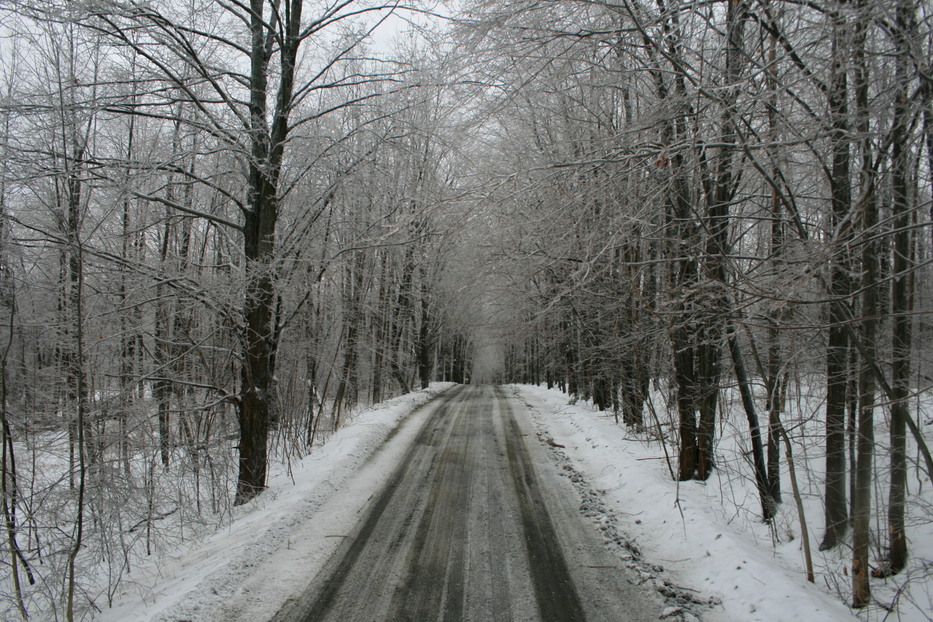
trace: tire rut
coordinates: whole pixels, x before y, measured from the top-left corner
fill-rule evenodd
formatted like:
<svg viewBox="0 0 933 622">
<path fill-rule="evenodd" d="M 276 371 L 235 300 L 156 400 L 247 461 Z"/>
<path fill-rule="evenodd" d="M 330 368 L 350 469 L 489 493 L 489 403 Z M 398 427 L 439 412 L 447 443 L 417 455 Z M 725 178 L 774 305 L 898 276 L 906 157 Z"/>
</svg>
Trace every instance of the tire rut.
<svg viewBox="0 0 933 622">
<path fill-rule="evenodd" d="M 547 622 L 576 622 L 585 620 L 584 612 L 546 506 L 541 495 L 530 457 L 522 439 L 523 435 L 501 388 L 496 387 L 496 394 L 507 422 L 506 444 L 513 483 L 519 500 L 527 550 L 531 561 L 532 576 L 542 621 Z"/>
<path fill-rule="evenodd" d="M 573 551 L 574 563 L 569 563 L 561 544 L 576 548 L 586 535 L 568 540 L 560 530 L 576 529 L 577 523 L 552 521 L 548 504 L 555 491 L 543 492 L 543 484 L 508 396 L 499 387 L 477 386 L 453 388 L 428 405 L 433 409 L 382 492 L 373 497 L 367 511 L 325 567 L 333 570 L 314 579 L 303 595 L 278 611 L 276 622 L 477 621 L 579 622 L 585 620 L 626 619 L 625 605 L 613 604 L 610 611 L 588 616 L 595 590 L 605 590 L 602 584 L 581 592 L 575 576 L 581 566 L 580 551 Z M 635 619 L 650 619 L 641 613 Z"/>
</svg>

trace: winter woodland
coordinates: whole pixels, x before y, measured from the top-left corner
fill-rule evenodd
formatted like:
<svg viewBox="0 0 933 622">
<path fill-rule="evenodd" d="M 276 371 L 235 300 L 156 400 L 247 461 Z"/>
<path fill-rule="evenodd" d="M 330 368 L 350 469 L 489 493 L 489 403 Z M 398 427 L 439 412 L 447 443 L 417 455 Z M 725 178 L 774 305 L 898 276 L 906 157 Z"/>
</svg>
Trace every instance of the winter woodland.
<svg viewBox="0 0 933 622">
<path fill-rule="evenodd" d="M 927 0 L 530 0 L 400 4 L 361 0 L 1 0 L 0 9 L 0 397 L 2 431 L 0 616 L 10 619 L 90 619 L 108 606 L 140 561 L 225 521 L 266 488 L 271 464 L 288 464 L 318 450 L 358 409 L 439 381 L 545 384 L 606 412 L 644 442 L 662 445 L 667 459 L 654 464 L 671 480 L 721 486 L 723 467 L 753 482 L 755 519 L 771 525 L 784 513 L 798 519 L 807 562 L 821 550 L 844 559 L 844 602 L 857 610 L 877 602 L 871 590 L 898 575 L 933 593 L 933 549 L 911 546 L 930 537 L 933 354 L 933 5 Z M 737 460 L 727 465 L 719 444 L 726 429 L 736 429 Z M 820 512 L 802 512 L 815 494 Z"/>
</svg>

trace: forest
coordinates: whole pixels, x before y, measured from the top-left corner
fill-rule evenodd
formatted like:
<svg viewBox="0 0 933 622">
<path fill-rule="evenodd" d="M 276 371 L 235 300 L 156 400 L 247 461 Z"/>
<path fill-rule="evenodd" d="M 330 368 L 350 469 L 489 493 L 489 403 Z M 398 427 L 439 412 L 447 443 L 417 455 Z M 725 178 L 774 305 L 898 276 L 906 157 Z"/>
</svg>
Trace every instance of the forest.
<svg viewBox="0 0 933 622">
<path fill-rule="evenodd" d="M 897 575 L 911 563 L 911 531 L 930 524 L 931 509 L 920 494 L 932 480 L 933 281 L 933 4 L 925 0 L 470 0 L 442 3 L 335 0 L 0 0 L 0 426 L 2 430 L 0 608 L 6 618 L 88 619 L 110 603 L 139 558 L 173 546 L 179 530 L 221 524 L 265 489 L 270 465 L 308 455 L 359 408 L 437 381 L 547 384 L 613 414 L 616 422 L 669 447 L 671 479 L 716 482 L 718 433 L 725 419 L 742 421 L 747 437 L 745 469 L 756 485 L 762 522 L 800 501 L 787 458 L 804 450 L 821 455 L 823 511 L 813 549 L 847 551 L 854 609 L 871 602 L 871 579 Z M 799 408 L 804 394 L 819 407 Z"/>
</svg>

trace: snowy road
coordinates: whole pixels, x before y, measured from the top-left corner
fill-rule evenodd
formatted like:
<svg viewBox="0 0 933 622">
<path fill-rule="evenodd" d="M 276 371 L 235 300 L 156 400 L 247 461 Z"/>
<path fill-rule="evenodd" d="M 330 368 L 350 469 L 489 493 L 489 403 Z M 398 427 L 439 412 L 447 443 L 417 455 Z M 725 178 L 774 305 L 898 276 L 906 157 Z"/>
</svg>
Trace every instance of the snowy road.
<svg viewBox="0 0 933 622">
<path fill-rule="evenodd" d="M 568 479 L 548 460 L 543 443 L 534 436 L 528 415 L 520 404 L 498 387 L 461 385 L 444 393 L 428 407 L 433 409 L 382 492 L 376 496 L 357 526 L 348 526 L 342 544 L 326 567 L 329 571 L 313 580 L 305 593 L 278 612 L 274 620 L 285 621 L 480 620 L 614 621 L 657 620 L 663 608 L 655 592 L 634 586 L 628 570 L 605 547 L 593 525 L 579 514 L 579 501 Z"/>
</svg>

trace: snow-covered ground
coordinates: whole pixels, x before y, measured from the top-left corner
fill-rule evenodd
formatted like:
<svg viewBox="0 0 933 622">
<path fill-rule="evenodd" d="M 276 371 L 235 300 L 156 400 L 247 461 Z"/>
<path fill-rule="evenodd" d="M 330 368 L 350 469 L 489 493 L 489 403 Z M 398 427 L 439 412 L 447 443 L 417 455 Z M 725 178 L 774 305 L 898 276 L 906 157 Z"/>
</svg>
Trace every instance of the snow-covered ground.
<svg viewBox="0 0 933 622">
<path fill-rule="evenodd" d="M 399 397 L 355 414 L 350 421 L 307 457 L 289 465 L 280 464 L 273 466 L 267 490 L 253 501 L 235 509 L 231 522 L 224 528 L 171 554 L 149 559 L 146 566 L 125 579 L 112 608 L 105 608 L 92 619 L 113 622 L 173 621 L 181 620 L 226 622 L 267 620 L 273 616 L 287 597 L 304 589 L 314 574 L 322 568 L 344 534 L 355 524 L 370 497 L 379 490 L 401 457 L 402 450 L 412 441 L 426 413 L 418 411 L 406 419 L 388 443 L 387 439 L 402 419 L 450 385 L 438 382 L 427 389 Z"/>
<path fill-rule="evenodd" d="M 553 449 L 556 459 L 569 461 L 597 493 L 608 516 L 638 549 L 645 560 L 663 567 L 665 579 L 719 602 L 703 614 L 704 621 L 769 621 L 809 622 L 856 619 L 856 613 L 845 605 L 850 587 L 848 573 L 850 549 L 845 545 L 830 553 L 817 552 L 822 524 L 821 477 L 822 457 L 814 447 L 795 456 L 813 554 L 816 584 L 807 583 L 797 514 L 785 471 L 784 502 L 772 528 L 762 523 L 750 464 L 743 456 L 745 430 L 735 422 L 722 422 L 717 450 L 720 467 L 709 482 L 672 482 L 663 447 L 614 423 L 612 413 L 599 412 L 589 404 L 570 404 L 567 396 L 557 390 L 521 385 L 512 387 L 532 410 L 532 418 L 545 438 L 565 447 Z M 933 533 L 930 515 L 922 516 L 923 500 L 913 497 L 915 520 L 908 526 L 913 558 L 909 572 L 887 581 L 873 579 L 872 590 L 878 603 L 857 613 L 858 620 L 916 622 L 933 619 Z M 912 476 L 912 493 L 921 488 L 928 504 L 931 490 L 928 478 L 920 487 Z M 820 422 L 813 419 L 813 438 L 819 438 Z M 875 494 L 886 494 L 886 486 L 877 485 Z M 887 457 L 879 449 L 879 462 Z M 896 599 L 897 608 L 889 610 Z"/>
<path fill-rule="evenodd" d="M 604 533 L 651 570 L 644 579 L 694 596 L 699 604 L 690 609 L 708 621 L 747 620 L 810 622 L 856 619 L 843 600 L 848 587 L 846 550 L 825 556 L 814 551 L 818 583 L 806 583 L 796 513 L 789 494 L 773 529 L 757 520 L 754 486 L 742 465 L 719 471 L 709 483 L 671 481 L 663 447 L 615 424 L 612 417 L 586 404 L 569 404 L 567 395 L 540 387 L 516 385 L 508 389 L 529 407 L 541 441 L 552 441 L 550 455 L 574 481 L 583 498 L 581 507 Z M 356 414 L 348 424 L 305 459 L 272 473 L 269 490 L 251 503 L 236 509 L 229 526 L 170 555 L 150 560 L 147 570 L 137 568 L 119 592 L 113 607 L 96 614 L 93 619 L 113 622 L 185 620 L 221 621 L 269 619 L 287 595 L 298 592 L 324 564 L 397 463 L 428 411 L 405 416 L 445 388 L 439 384 Z M 930 619 L 933 579 L 914 579 L 888 619 L 913 622 Z M 817 490 L 808 486 L 806 508 L 813 547 L 818 543 L 821 509 Z M 924 523 L 911 534 L 916 559 L 929 559 L 928 525 Z M 739 444 L 740 428 L 724 425 L 719 449 L 727 453 Z M 902 579 L 872 585 L 881 602 L 891 603 Z M 888 612 L 877 606 L 858 614 L 862 620 L 883 620 Z M 914 561 L 914 575 L 924 564 Z"/>
</svg>

